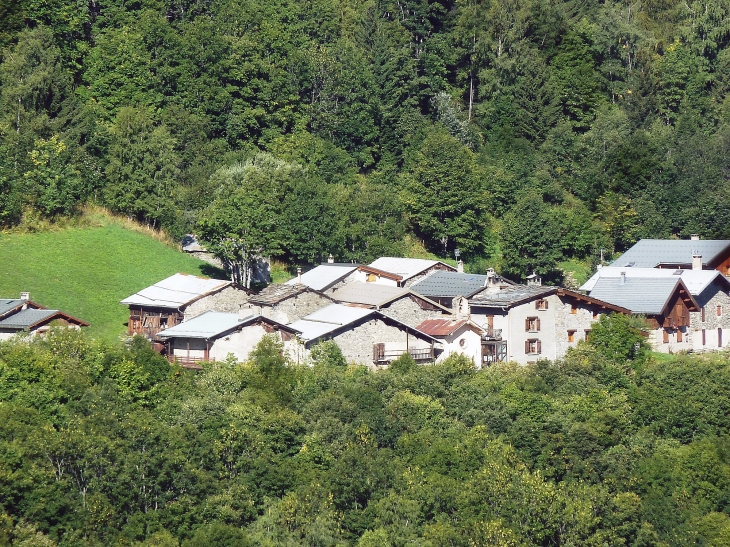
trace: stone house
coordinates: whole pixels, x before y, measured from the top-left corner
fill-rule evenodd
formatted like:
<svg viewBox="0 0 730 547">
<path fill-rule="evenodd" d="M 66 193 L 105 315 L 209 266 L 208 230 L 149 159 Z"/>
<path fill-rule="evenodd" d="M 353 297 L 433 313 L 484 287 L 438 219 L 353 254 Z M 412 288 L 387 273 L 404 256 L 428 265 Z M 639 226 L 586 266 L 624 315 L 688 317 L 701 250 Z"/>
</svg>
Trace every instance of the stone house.
<svg viewBox="0 0 730 547">
<path fill-rule="evenodd" d="M 727 347 L 730 334 L 730 281 L 715 269 L 700 269 L 698 264 L 696 269 L 623 268 L 609 267 L 600 268 L 581 288 L 590 294 L 611 302 L 618 303 L 648 317 L 652 332 L 649 340 L 656 351 L 671 353 L 682 351 L 707 351 Z"/>
<path fill-rule="evenodd" d="M 338 345 L 347 361 L 372 366 L 382 366 L 388 364 L 405 353 L 409 353 L 418 363 L 434 362 L 438 352 L 436 346 L 438 340 L 376 310 L 339 304 L 332 304 L 288 325 L 301 333 L 299 336 L 300 344 L 296 362 L 305 362 L 312 347 L 319 342 L 325 340 L 332 340 Z"/>
<path fill-rule="evenodd" d="M 568 349 L 588 337 L 593 324 L 604 313 L 631 313 L 628 309 L 560 287 L 542 286 L 536 283 L 531 285 L 512 285 L 506 288 L 488 287 L 468 298 L 462 298 L 459 307 L 475 323 L 485 331 L 482 341 L 482 364 L 501 361 L 514 361 L 520 364 L 529 364 L 541 359 L 555 360 L 564 356 Z"/>
<path fill-rule="evenodd" d="M 680 269 L 699 269 L 716 270 L 725 275 L 730 275 L 730 240 L 702 240 L 698 235 L 694 235 L 688 240 L 673 240 L 641 239 L 610 265 L 614 267 L 629 268 L 655 268 L 675 270 Z"/>
<path fill-rule="evenodd" d="M 177 273 L 137 292 L 120 302 L 129 307 L 128 335 L 141 335 L 151 340 L 155 340 L 158 333 L 209 310 L 228 312 L 237 312 L 241 305 L 247 302 L 250 294 L 247 290 L 226 280 L 209 279 L 187 274 Z"/>
<path fill-rule="evenodd" d="M 284 343 L 285 351 L 295 357 L 297 344 L 295 338 L 299 332 L 271 319 L 258 315 L 249 315 L 242 317 L 248 310 L 244 309 L 242 314 L 208 311 L 190 320 L 160 332 L 158 336 L 165 341 L 166 353 L 169 360 L 177 362 L 183 366 L 197 368 L 201 361 L 216 361 L 225 360 L 231 354 L 237 361 L 244 361 L 265 335 L 273 334 Z"/>
<path fill-rule="evenodd" d="M 50 310 L 30 300 L 28 293 L 22 293 L 20 299 L 0 299 L 0 340 L 6 340 L 19 333 L 26 332 L 34 336 L 46 334 L 52 326 L 62 326 L 78 330 L 82 327 L 86 327 L 90 324 L 59 310 Z"/>
<path fill-rule="evenodd" d="M 340 303 L 375 309 L 386 315 L 411 326 L 415 326 L 427 319 L 447 317 L 451 317 L 451 312 L 443 306 L 424 297 L 409 289 L 379 284 L 359 282 L 355 281 L 333 293 L 331 298 Z"/>
<path fill-rule="evenodd" d="M 408 287 L 436 271 L 457 271 L 455 268 L 443 262 L 434 260 L 390 257 L 382 257 L 377 259 L 368 266 L 360 266 L 355 277 L 356 281 L 381 284 L 400 287 Z"/>
<path fill-rule="evenodd" d="M 355 279 L 355 274 L 359 266 L 358 264 L 340 263 L 335 263 L 332 259 L 332 262 L 323 263 L 308 271 L 302 274 L 300 269 L 297 278 L 286 281 L 288 285 L 302 284 L 307 286 L 314 290 L 323 292 L 327 294 L 332 294 Z"/>
<path fill-rule="evenodd" d="M 265 316 L 281 323 L 286 324 L 297 320 L 333 302 L 332 298 L 321 292 L 313 289 L 303 284 L 296 283 L 294 284 L 274 284 L 267 287 L 257 294 L 250 297 L 247 306 L 251 308 L 251 314 Z"/>
<path fill-rule="evenodd" d="M 434 301 L 451 310 L 458 311 L 461 298 L 469 298 L 487 288 L 504 289 L 515 284 L 496 274 L 494 270 L 490 268 L 485 275 L 448 271 L 436 271 L 410 286 L 413 291 Z"/>
<path fill-rule="evenodd" d="M 443 319 L 428 319 L 419 324 L 416 328 L 420 331 L 432 336 L 440 341 L 442 351 L 438 357 L 437 362 L 441 361 L 453 354 L 463 354 L 472 360 L 478 368 L 482 366 L 482 338 L 484 331 L 477 324 L 465 319 L 447 318 Z"/>
</svg>

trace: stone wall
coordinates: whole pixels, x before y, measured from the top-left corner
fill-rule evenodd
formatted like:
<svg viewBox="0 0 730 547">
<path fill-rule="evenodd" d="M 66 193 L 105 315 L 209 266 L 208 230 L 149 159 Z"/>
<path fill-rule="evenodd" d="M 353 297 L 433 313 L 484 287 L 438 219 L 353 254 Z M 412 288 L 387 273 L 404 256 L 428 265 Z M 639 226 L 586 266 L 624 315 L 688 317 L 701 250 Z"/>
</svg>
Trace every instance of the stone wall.
<svg viewBox="0 0 730 547">
<path fill-rule="evenodd" d="M 264 316 L 284 324 L 296 321 L 328 305 L 333 304 L 331 300 L 315 292 L 305 291 L 293 297 L 285 299 L 273 306 L 253 306 L 254 311 Z"/>
<path fill-rule="evenodd" d="M 714 281 L 696 300 L 699 306 L 705 310 L 705 321 L 702 321 L 702 311 L 690 312 L 690 326 L 684 330 L 684 337 L 688 340 L 687 346 L 695 351 L 710 351 L 720 349 L 718 338 L 718 329 L 722 329 L 722 347 L 728 347 L 730 340 L 730 298 L 718 283 Z M 677 332 L 671 332 L 669 344 L 663 344 L 663 334 L 659 328 L 659 334 L 657 338 L 657 345 L 658 351 L 666 351 L 675 352 Z M 705 343 L 703 344 L 702 330 L 705 330 Z M 720 315 L 716 314 L 719 305 L 721 310 Z"/>
<path fill-rule="evenodd" d="M 233 286 L 229 286 L 224 289 L 214 294 L 206 296 L 192 303 L 184 309 L 184 322 L 203 313 L 211 310 L 220 312 L 237 313 L 241 304 L 248 302 L 248 295 L 246 291 Z"/>
<path fill-rule="evenodd" d="M 556 310 L 555 321 L 555 359 L 561 359 L 570 347 L 575 347 L 579 341 L 586 339 L 586 331 L 590 331 L 594 322 L 599 320 L 602 312 L 601 307 L 570 298 L 553 295 L 549 298 L 549 306 L 555 306 Z M 568 335 L 569 330 L 575 331 L 573 342 L 569 342 Z M 573 303 L 576 307 L 576 313 L 572 313 Z"/>
<path fill-rule="evenodd" d="M 343 279 L 338 282 L 324 291 L 323 292 L 328 295 L 332 296 L 339 289 L 355 281 L 356 281 L 357 275 L 356 277 L 357 270 L 355 270 L 352 272 Z"/>
<path fill-rule="evenodd" d="M 451 319 L 453 316 L 440 310 L 423 310 L 420 305 L 408 296 L 404 296 L 394 301 L 379 310 L 383 314 L 402 322 L 410 326 L 415 327 L 426 319 Z"/>
</svg>

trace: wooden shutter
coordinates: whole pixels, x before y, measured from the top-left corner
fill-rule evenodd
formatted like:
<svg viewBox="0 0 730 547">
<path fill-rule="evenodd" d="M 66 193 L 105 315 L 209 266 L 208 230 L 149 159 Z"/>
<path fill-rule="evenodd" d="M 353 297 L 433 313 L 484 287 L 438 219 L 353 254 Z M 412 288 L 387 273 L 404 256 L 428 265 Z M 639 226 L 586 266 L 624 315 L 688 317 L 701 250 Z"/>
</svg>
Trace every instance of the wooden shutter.
<svg viewBox="0 0 730 547">
<path fill-rule="evenodd" d="M 682 342 L 683 340 L 683 335 L 681 330 L 679 328 L 677 331 L 677 342 Z"/>
<path fill-rule="evenodd" d="M 384 343 L 378 343 L 373 345 L 373 361 L 377 362 L 384 358 Z"/>
<path fill-rule="evenodd" d="M 722 347 L 722 328 L 719 328 L 717 329 L 718 333 L 718 347 Z"/>
<path fill-rule="evenodd" d="M 663 343 L 665 343 L 665 344 L 669 342 L 669 334 L 668 329 L 665 328 L 663 331 Z"/>
<path fill-rule="evenodd" d="M 704 329 L 702 329 L 702 344 L 703 346 L 706 345 L 706 330 Z"/>
<path fill-rule="evenodd" d="M 530 343 L 528 339 L 526 342 L 525 340 L 525 354 L 529 354 L 530 352 Z"/>
<path fill-rule="evenodd" d="M 541 354 L 541 342 L 539 339 L 536 343 L 537 347 L 537 353 L 540 354 Z"/>
<path fill-rule="evenodd" d="M 525 331 L 528 332 L 530 331 L 530 320 L 531 319 L 527 318 L 525 320 Z"/>
<path fill-rule="evenodd" d="M 704 305 L 701 309 L 701 321 L 704 322 L 705 322 L 705 307 Z"/>
<path fill-rule="evenodd" d="M 722 307 L 723 306 L 719 305 L 717 307 L 717 316 L 721 316 L 722 314 Z"/>
<path fill-rule="evenodd" d="M 537 318 L 536 321 L 536 330 L 539 331 L 540 331 L 540 318 Z"/>
</svg>

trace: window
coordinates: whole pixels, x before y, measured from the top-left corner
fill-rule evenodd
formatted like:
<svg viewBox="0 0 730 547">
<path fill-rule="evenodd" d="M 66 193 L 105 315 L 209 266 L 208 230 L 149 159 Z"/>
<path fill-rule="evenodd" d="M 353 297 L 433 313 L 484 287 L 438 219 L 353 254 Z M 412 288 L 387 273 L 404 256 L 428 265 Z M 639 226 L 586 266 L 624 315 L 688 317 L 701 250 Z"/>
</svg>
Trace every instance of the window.
<svg viewBox="0 0 730 547">
<path fill-rule="evenodd" d="M 571 314 L 577 314 L 577 306 L 574 304 L 572 304 L 571 307 Z"/>
<path fill-rule="evenodd" d="M 584 335 L 585 341 L 589 341 L 591 330 L 589 329 L 585 329 L 584 331 Z"/>
<path fill-rule="evenodd" d="M 722 315 L 722 307 L 723 306 L 719 305 L 717 307 L 717 315 L 718 317 Z"/>
<path fill-rule="evenodd" d="M 537 339 L 529 339 L 525 341 L 525 354 L 541 354 L 541 341 Z"/>
<path fill-rule="evenodd" d="M 377 276 L 374 274 L 370 273 L 368 274 L 367 275 L 367 282 L 376 282 L 377 280 Z"/>
<path fill-rule="evenodd" d="M 704 322 L 706 321 L 705 316 L 705 306 L 702 306 L 701 311 L 701 321 Z"/>
<path fill-rule="evenodd" d="M 575 330 L 568 330 L 567 332 L 568 338 L 568 342 L 570 343 L 575 342 Z"/>
<path fill-rule="evenodd" d="M 525 328 L 526 332 L 540 332 L 540 319 L 537 317 L 528 317 L 525 321 Z"/>
<path fill-rule="evenodd" d="M 663 329 L 663 343 L 665 344 L 669 343 L 669 329 L 665 329 L 667 328 Z"/>
<path fill-rule="evenodd" d="M 681 329 L 677 329 L 676 334 L 676 340 L 678 343 L 683 341 L 683 334 Z"/>
<path fill-rule="evenodd" d="M 538 299 L 535 303 L 535 308 L 538 310 L 547 310 L 548 308 L 548 301 L 545 299 Z"/>
</svg>

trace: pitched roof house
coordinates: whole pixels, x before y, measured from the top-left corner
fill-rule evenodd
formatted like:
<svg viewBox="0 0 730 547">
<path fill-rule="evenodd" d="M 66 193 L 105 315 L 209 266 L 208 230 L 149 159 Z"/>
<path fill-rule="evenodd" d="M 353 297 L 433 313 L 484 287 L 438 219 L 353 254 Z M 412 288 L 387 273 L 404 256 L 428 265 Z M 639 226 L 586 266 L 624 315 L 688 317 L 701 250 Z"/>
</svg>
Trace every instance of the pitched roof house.
<svg viewBox="0 0 730 547">
<path fill-rule="evenodd" d="M 650 340 L 655 350 L 663 352 L 672 352 L 684 350 L 703 351 L 725 347 L 730 334 L 730 281 L 717 270 L 683 269 L 625 268 L 603 267 L 581 287 L 592 295 L 617 303 L 621 301 L 635 313 L 646 314 L 654 332 Z"/>
<path fill-rule="evenodd" d="M 286 282 L 287 285 L 303 284 L 315 290 L 325 292 L 331 292 L 343 285 L 354 279 L 354 275 L 360 265 L 355 264 L 338 263 L 323 263 L 293 279 Z"/>
<path fill-rule="evenodd" d="M 127 331 L 130 336 L 136 334 L 141 335 L 154 340 L 159 332 L 211 309 L 221 311 L 236 312 L 239 306 L 248 300 L 248 291 L 230 281 L 204 278 L 186 274 L 177 273 L 137 292 L 120 302 L 130 307 L 130 314 Z"/>
<path fill-rule="evenodd" d="M 47 332 L 53 324 L 60 325 L 76 329 L 89 326 L 89 323 L 58 310 L 49 310 L 38 304 L 29 300 L 25 292 L 21 299 L 0 299 L 0 340 L 5 340 L 20 332 L 27 332 L 37 335 Z"/>
<path fill-rule="evenodd" d="M 457 271 L 455 268 L 443 262 L 435 260 L 389 257 L 380 257 L 367 266 L 359 266 L 356 281 L 384 284 L 401 287 L 408 287 L 419 280 L 436 271 Z"/>
<path fill-rule="evenodd" d="M 159 338 L 165 340 L 168 359 L 187 367 L 197 367 L 200 361 L 210 361 L 225 360 L 230 354 L 239 361 L 247 359 L 250 353 L 266 334 L 275 334 L 284 342 L 287 352 L 294 343 L 293 340 L 300 332 L 269 318 L 258 315 L 245 315 L 247 310 L 243 309 L 241 314 L 209 311 L 159 333 Z"/>
<path fill-rule="evenodd" d="M 301 333 L 299 336 L 302 342 L 298 360 L 303 361 L 307 356 L 311 347 L 319 341 L 331 339 L 338 345 L 347 361 L 375 366 L 386 365 L 405 353 L 409 353 L 418 362 L 432 362 L 436 356 L 436 339 L 418 330 L 373 309 L 336 304 L 332 304 L 288 325 Z"/>
<path fill-rule="evenodd" d="M 689 240 L 676 240 L 642 239 L 611 264 L 615 267 L 689 269 L 693 268 L 693 262 L 699 261 L 701 265 L 700 269 L 716 269 L 726 276 L 730 271 L 730 240 L 702 240 L 694 236 Z"/>
<path fill-rule="evenodd" d="M 424 297 L 410 289 L 379 284 L 359 282 L 355 281 L 332 293 L 332 298 L 338 302 L 374 309 L 409 325 L 414 326 L 427 319 L 438 318 L 452 315 L 448 309 L 433 301 Z"/>
<path fill-rule="evenodd" d="M 303 284 L 297 283 L 293 284 L 271 284 L 257 294 L 250 297 L 248 304 L 253 311 L 252 313 L 262 315 L 284 324 L 297 320 L 314 311 L 332 303 L 332 298 L 322 292 L 313 289 Z"/>
<path fill-rule="evenodd" d="M 498 275 L 490 268 L 485 275 L 446 271 L 437 271 L 410 286 L 415 292 L 441 304 L 447 308 L 454 309 L 460 297 L 469 297 L 480 292 L 488 287 L 506 288 L 515 284 Z"/>
<path fill-rule="evenodd" d="M 436 361 L 441 361 L 453 354 L 464 354 L 478 366 L 482 367 L 482 337 L 484 333 L 483 329 L 468 319 L 445 318 L 447 319 L 428 319 L 419 324 L 416 328 L 420 331 L 432 336 L 440 341 L 443 350 Z"/>
<path fill-rule="evenodd" d="M 589 335 L 592 324 L 605 312 L 630 313 L 628 309 L 563 288 L 537 285 L 513 285 L 505 288 L 488 287 L 468 298 L 463 298 L 459 308 L 468 308 L 469 318 L 485 331 L 482 344 L 482 363 L 487 364 L 498 361 L 514 361 L 521 364 L 526 364 L 542 358 L 554 360 L 563 357 L 568 349 Z"/>
</svg>

